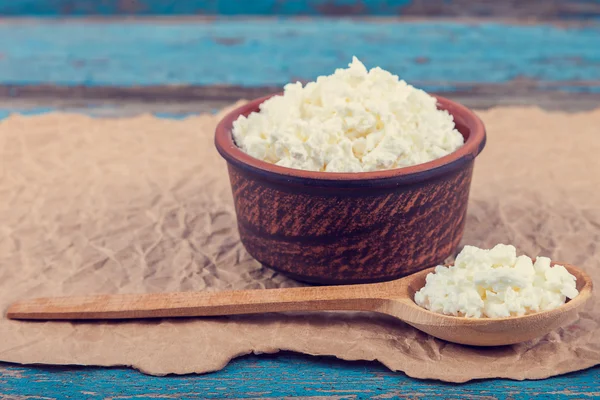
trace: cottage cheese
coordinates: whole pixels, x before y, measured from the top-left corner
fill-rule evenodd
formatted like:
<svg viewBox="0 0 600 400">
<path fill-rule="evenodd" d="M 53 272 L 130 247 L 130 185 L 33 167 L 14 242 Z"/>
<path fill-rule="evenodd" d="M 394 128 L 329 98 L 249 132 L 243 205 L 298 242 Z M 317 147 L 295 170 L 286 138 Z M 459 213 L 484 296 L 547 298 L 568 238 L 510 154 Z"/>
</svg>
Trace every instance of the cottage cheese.
<svg viewBox="0 0 600 400">
<path fill-rule="evenodd" d="M 434 312 L 450 315 L 479 318 L 484 317 L 491 318 L 517 316 L 556 308 L 565 303 L 567 298 L 572 299 L 578 295 L 576 287 L 576 278 L 560 265 L 550 266 L 550 259 L 545 257 L 537 257 L 535 263 L 527 256 L 516 256 L 515 246 L 499 244 L 489 251 L 471 246 L 466 246 L 457 257 L 453 267 L 437 266 L 435 272 L 428 274 L 425 286 L 415 294 L 415 303 Z"/>
<path fill-rule="evenodd" d="M 283 95 L 270 98 L 260 106 L 260 111 L 251 114 L 247 117 L 241 116 L 233 123 L 233 136 L 236 143 L 243 151 L 256 158 L 281 166 L 304 170 L 334 172 L 361 172 L 390 169 L 424 163 L 448 154 L 463 145 L 463 137 L 455 128 L 452 116 L 448 112 L 436 109 L 436 99 L 379 67 L 368 70 L 355 56 L 348 69 L 337 69 L 333 75 L 323 76 L 303 87 L 299 82 L 285 86 Z"/>
</svg>

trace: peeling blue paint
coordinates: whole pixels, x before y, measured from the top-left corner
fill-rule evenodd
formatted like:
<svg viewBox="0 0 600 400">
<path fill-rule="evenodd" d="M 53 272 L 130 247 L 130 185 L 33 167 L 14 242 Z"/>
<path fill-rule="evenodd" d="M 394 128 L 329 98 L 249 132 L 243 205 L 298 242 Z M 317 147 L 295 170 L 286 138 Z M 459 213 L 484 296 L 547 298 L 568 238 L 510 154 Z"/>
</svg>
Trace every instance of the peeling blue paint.
<svg viewBox="0 0 600 400">
<path fill-rule="evenodd" d="M 88 105 L 85 109 L 79 108 L 75 111 L 72 111 L 68 108 L 64 109 L 49 107 L 26 107 L 0 108 L 0 121 L 8 117 L 13 114 L 24 115 L 38 115 L 53 112 L 66 112 L 68 113 L 75 112 L 94 117 L 105 117 L 108 110 L 110 116 L 122 116 L 111 107 Z M 202 112 L 155 112 L 150 113 L 158 118 L 180 120 L 192 116 L 200 114 Z M 203 112 L 208 112 L 215 114 L 221 110 L 213 108 Z"/>
<path fill-rule="evenodd" d="M 325 15 L 426 16 L 478 16 L 558 18 L 596 18 L 600 16 L 600 0 L 527 0 L 527 4 L 512 2 L 508 4 L 501 1 L 476 1 L 468 2 L 456 0 L 297 0 L 291 1 L 279 0 L 101 0 L 7 0 L 0 2 L 0 15 L 9 16 L 86 16 L 90 15 L 103 16 L 126 15 L 164 15 L 169 16 L 188 15 L 300 15 L 321 16 Z"/>
<path fill-rule="evenodd" d="M 106 0 L 102 1 L 92 0 L 21 0 L 19 1 L 8 1 L 0 3 L 0 15 L 15 16 L 100 15 L 106 16 L 123 14 L 146 15 L 319 15 L 336 13 L 340 14 L 385 15 L 401 13 L 402 8 L 410 4 L 411 0 L 297 0 L 293 1 L 273 0 L 214 0 L 210 1 L 202 0 L 187 0 L 183 1 L 163 0 Z"/>
<path fill-rule="evenodd" d="M 0 120 L 6 118 L 12 114 L 29 115 L 38 115 L 48 113 L 56 110 L 55 108 L 43 107 L 36 107 L 32 108 L 14 108 L 0 109 Z"/>
<path fill-rule="evenodd" d="M 221 371 L 201 376 L 195 375 L 159 377 L 146 376 L 128 369 L 53 367 L 24 367 L 0 363 L 0 398 L 14 398 L 18 396 L 40 396 L 51 399 L 104 399 L 108 398 L 137 399 L 171 398 L 176 399 L 219 398 L 272 398 L 295 397 L 309 398 L 337 396 L 342 399 L 357 398 L 402 398 L 421 399 L 444 398 L 462 399 L 481 398 L 502 400 L 539 399 L 567 399 L 598 398 L 600 391 L 600 367 L 540 381 L 483 380 L 460 385 L 412 379 L 401 373 L 391 372 L 377 363 L 341 361 L 333 358 L 315 357 L 293 354 L 280 354 L 244 357 L 233 361 Z"/>
<path fill-rule="evenodd" d="M 33 23 L 0 22 L 0 84 L 33 85 L 40 84 L 106 86 L 199 85 L 237 85 L 249 87 L 278 86 L 294 80 L 310 80 L 345 66 L 355 54 L 369 66 L 380 66 L 425 89 L 434 90 L 468 87 L 470 83 L 501 84 L 518 79 L 558 90 L 589 92 L 600 92 L 600 24 L 568 28 L 549 25 L 517 25 L 494 23 L 422 22 L 372 22 L 333 19 L 291 20 L 218 20 L 213 22 L 129 23 L 91 23 L 78 20 L 61 23 L 44 20 Z"/>
<path fill-rule="evenodd" d="M 179 120 L 184 119 L 190 116 L 196 115 L 197 114 L 187 113 L 182 113 L 162 112 L 157 112 L 153 113 L 153 115 L 158 118 L 165 119 L 172 119 Z M 216 114 L 219 110 L 213 109 L 211 111 L 212 114 Z"/>
<path fill-rule="evenodd" d="M 24 115 L 38 115 L 57 111 L 57 108 L 47 107 L 37 107 L 27 108 L 22 107 L 18 108 L 0 108 L 0 121 L 8 117 L 13 114 Z M 198 115 L 200 113 L 179 112 L 181 113 L 173 112 L 156 112 L 151 114 L 159 118 L 180 120 L 194 115 Z M 95 116 L 103 117 L 103 112 L 107 110 L 102 107 L 97 107 L 91 106 L 84 110 L 78 109 L 80 110 L 77 112 L 94 117 Z M 211 114 L 215 114 L 220 110 L 216 109 L 210 109 Z M 72 112 L 68 110 L 59 109 L 60 112 Z"/>
</svg>

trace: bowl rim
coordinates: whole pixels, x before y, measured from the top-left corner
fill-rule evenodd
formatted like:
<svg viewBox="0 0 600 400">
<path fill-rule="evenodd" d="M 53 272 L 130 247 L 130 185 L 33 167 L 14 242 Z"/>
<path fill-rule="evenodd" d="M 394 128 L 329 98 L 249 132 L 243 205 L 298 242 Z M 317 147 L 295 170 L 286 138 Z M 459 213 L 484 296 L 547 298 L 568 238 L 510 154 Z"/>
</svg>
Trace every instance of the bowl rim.
<svg viewBox="0 0 600 400">
<path fill-rule="evenodd" d="M 458 115 L 462 123 L 468 127 L 469 135 L 464 144 L 454 152 L 434 160 L 425 163 L 399 168 L 366 172 L 329 172 L 301 170 L 280 166 L 255 158 L 244 152 L 234 143 L 232 132 L 233 122 L 242 114 L 248 114 L 257 110 L 261 103 L 274 96 L 282 95 L 282 91 L 255 99 L 231 111 L 222 118 L 216 127 L 215 136 L 215 145 L 218 151 L 226 161 L 244 170 L 257 173 L 267 178 L 273 178 L 277 180 L 298 181 L 305 183 L 309 181 L 325 185 L 337 182 L 354 183 L 361 185 L 392 180 L 397 183 L 405 183 L 419 181 L 441 175 L 460 168 L 471 161 L 483 150 L 486 140 L 486 133 L 484 125 L 480 118 L 472 111 L 463 105 L 438 95 L 430 94 L 437 99 L 438 108 L 448 111 L 456 122 Z"/>
</svg>

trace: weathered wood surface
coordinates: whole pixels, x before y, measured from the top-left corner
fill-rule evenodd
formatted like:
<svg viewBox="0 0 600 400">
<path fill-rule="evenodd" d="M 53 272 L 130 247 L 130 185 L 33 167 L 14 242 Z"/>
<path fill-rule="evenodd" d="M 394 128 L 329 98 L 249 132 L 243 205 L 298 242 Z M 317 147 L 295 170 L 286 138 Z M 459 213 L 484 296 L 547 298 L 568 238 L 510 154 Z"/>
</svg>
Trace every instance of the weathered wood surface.
<svg viewBox="0 0 600 400">
<path fill-rule="evenodd" d="M 267 399 L 296 397 L 311 399 L 405 399 L 420 400 L 439 399 L 518 400 L 541 399 L 600 399 L 600 367 L 541 381 L 484 380 L 465 384 L 450 384 L 434 381 L 421 381 L 412 379 L 401 373 L 394 373 L 374 362 L 350 362 L 329 358 L 284 353 L 273 355 L 248 356 L 235 360 L 221 371 L 205 375 L 154 377 L 146 376 L 132 370 L 119 368 L 27 367 L 0 363 L 0 399 L 155 399 L 242 398 Z"/>
<path fill-rule="evenodd" d="M 369 66 L 377 65 L 392 71 L 416 86 L 448 96 L 476 108 L 510 104 L 537 104 L 550 109 L 588 109 L 600 104 L 600 23 L 526 24 L 522 22 L 422 21 L 355 19 L 282 20 L 270 19 L 185 20 L 146 19 L 133 21 L 63 20 L 0 20 L 0 108 L 22 109 L 41 106 L 65 109 L 82 109 L 109 114 L 117 109 L 124 114 L 147 111 L 180 115 L 214 110 L 241 98 L 252 98 L 279 90 L 286 82 L 298 80 L 307 81 L 347 64 L 353 55 L 357 55 Z"/>
<path fill-rule="evenodd" d="M 535 104 L 552 109 L 581 110 L 600 106 L 600 23 L 592 22 L 553 21 L 541 25 L 524 22 L 357 20 L 214 20 L 187 18 L 125 22 L 121 20 L 0 20 L 0 119 L 14 111 L 28 114 L 64 110 L 103 116 L 128 115 L 151 112 L 163 117 L 175 118 L 200 112 L 211 112 L 240 98 L 250 98 L 275 91 L 288 80 L 309 80 L 346 64 L 355 53 L 370 66 L 379 65 L 401 75 L 411 83 L 438 92 L 476 108 L 510 104 Z M 375 363 L 348 363 L 333 359 L 283 354 L 272 356 L 246 357 L 235 361 L 223 370 L 210 375 L 160 378 L 146 376 L 128 369 L 29 367 L 0 364 L 0 399 L 43 398 L 103 399 L 108 398 L 279 398 L 290 396 L 317 398 L 378 398 L 573 399 L 600 398 L 600 367 L 542 381 L 521 382 L 492 380 L 459 385 L 413 380 L 400 373 L 393 373 Z M 538 17 L 552 16 L 552 7 L 580 7 L 586 17 L 594 16 L 597 1 L 543 1 L 549 8 L 543 8 L 540 1 L 518 2 L 525 8 L 537 4 Z M 51 3 L 42 0 L 0 1 L 0 13 L 22 14 L 19 7 L 30 4 L 29 15 L 59 15 L 51 9 L 34 8 Z M 75 7 L 107 7 L 106 12 L 92 8 L 91 14 L 111 14 L 114 1 L 52 1 L 52 5 L 71 4 L 74 8 L 60 13 L 82 14 Z M 474 5 L 470 2 L 454 0 L 445 3 L 467 16 Z M 193 1 L 170 2 L 174 8 L 201 4 L 226 3 Z M 483 2 L 480 7 L 514 7 L 514 2 Z M 168 4 L 158 0 L 131 3 Z M 270 3 L 266 1 L 246 2 L 257 5 Z M 426 4 L 442 4 L 436 0 Z"/>
<path fill-rule="evenodd" d="M 281 87 L 261 87 L 169 86 L 164 86 L 125 88 L 77 86 L 73 87 L 40 85 L 24 86 L 0 86 L 0 115 L 13 112 L 24 113 L 36 113 L 48 110 L 57 110 L 109 117 L 135 115 L 143 113 L 153 113 L 160 116 L 177 118 L 200 113 L 212 113 L 240 99 L 252 99 L 280 91 Z M 571 112 L 594 109 L 600 105 L 600 93 L 576 93 L 536 89 L 515 82 L 506 84 L 476 85 L 464 90 L 438 90 L 437 93 L 475 109 L 486 109 L 496 106 L 525 105 L 534 105 L 545 109 Z"/>
<path fill-rule="evenodd" d="M 600 93 L 600 24 L 570 25 L 471 22 L 326 19 L 243 19 L 208 21 L 143 20 L 135 22 L 107 22 L 83 20 L 5 20 L 0 20 L 0 85 L 36 85 L 43 84 L 121 87 L 174 85 L 263 87 L 278 86 L 291 81 L 310 80 L 344 66 L 356 55 L 368 66 L 379 66 L 395 73 L 411 83 L 429 90 L 468 90 L 479 85 L 512 83 L 541 90 Z"/>
<path fill-rule="evenodd" d="M 323 16 L 357 15 L 402 16 L 447 16 L 512 17 L 516 16 L 538 18 L 596 18 L 600 16 L 600 0 L 480 0 L 476 1 L 462 0 L 296 0 L 292 1 L 278 0 L 179 0 L 75 0 L 9 0 L 0 3 L 0 15 L 17 16 L 54 16 L 99 15 L 107 16 L 122 15 L 300 15 Z"/>
</svg>

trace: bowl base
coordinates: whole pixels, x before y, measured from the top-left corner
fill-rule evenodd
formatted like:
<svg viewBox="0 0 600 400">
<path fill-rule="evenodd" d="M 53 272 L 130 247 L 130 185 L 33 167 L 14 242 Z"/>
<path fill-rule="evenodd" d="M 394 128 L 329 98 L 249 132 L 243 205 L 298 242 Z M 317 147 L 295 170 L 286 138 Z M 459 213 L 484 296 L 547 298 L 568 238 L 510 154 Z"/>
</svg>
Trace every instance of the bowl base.
<svg viewBox="0 0 600 400">
<path fill-rule="evenodd" d="M 426 266 L 421 269 L 410 272 L 370 279 L 346 279 L 324 278 L 295 274 L 261 262 L 263 266 L 273 270 L 294 280 L 304 283 L 318 286 L 343 285 L 378 283 L 395 280 L 412 274 L 431 267 L 432 266 Z"/>
</svg>

